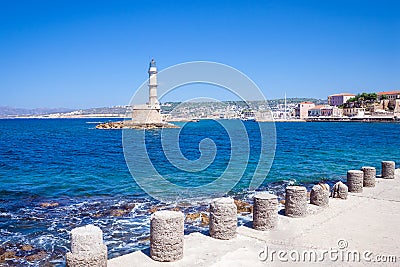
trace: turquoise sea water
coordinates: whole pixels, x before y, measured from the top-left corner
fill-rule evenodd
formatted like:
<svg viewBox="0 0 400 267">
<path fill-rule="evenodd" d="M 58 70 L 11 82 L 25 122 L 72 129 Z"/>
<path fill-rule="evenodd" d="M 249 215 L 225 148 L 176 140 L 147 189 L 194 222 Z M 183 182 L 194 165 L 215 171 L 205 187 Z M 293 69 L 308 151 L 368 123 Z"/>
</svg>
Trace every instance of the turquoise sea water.
<svg viewBox="0 0 400 267">
<path fill-rule="evenodd" d="M 72 228 L 90 223 L 94 223 L 103 229 L 105 241 L 112 257 L 145 248 L 148 244 L 150 208 L 161 204 L 146 194 L 134 181 L 125 162 L 122 143 L 122 132 L 118 130 L 98 130 L 94 128 L 98 119 L 53 119 L 49 120 L 31 119 L 0 120 L 0 249 L 16 251 L 20 258 L 7 263 L 20 265 L 49 263 L 63 265 L 64 255 L 69 248 L 69 232 Z M 345 123 L 276 123 L 276 151 L 270 172 L 259 190 L 269 190 L 281 196 L 285 185 L 289 183 L 300 183 L 308 186 L 323 179 L 333 181 L 344 178 L 347 170 L 360 168 L 365 165 L 377 167 L 379 173 L 381 160 L 393 160 L 400 165 L 400 123 Z M 200 158 L 199 143 L 205 138 L 212 139 L 216 147 L 215 159 L 208 168 L 196 173 L 186 172 L 170 164 L 160 146 L 161 131 L 155 130 L 146 132 L 146 143 L 150 158 L 157 170 L 171 182 L 189 187 L 194 187 L 212 182 L 225 170 L 231 155 L 230 139 L 225 130 L 219 123 L 212 120 L 186 124 L 182 129 L 166 129 L 170 131 L 180 131 L 179 143 L 182 154 L 191 161 Z M 256 169 L 261 149 L 260 133 L 257 122 L 244 122 L 249 137 L 250 155 L 240 181 L 230 193 L 236 197 L 248 200 L 253 192 L 246 189 Z M 186 213 L 207 209 L 207 200 L 195 201 L 188 199 L 177 199 L 175 203 L 168 203 L 167 207 L 179 206 Z M 22 258 L 43 250 L 48 255 L 40 261 L 29 262 Z M 186 232 L 205 230 L 199 224 L 186 224 Z M 32 245 L 34 250 L 26 252 L 19 248 L 26 243 Z M 49 208 L 43 203 L 54 203 Z M 118 215 L 120 210 L 127 211 Z M 246 221 L 245 215 L 240 221 Z"/>
</svg>

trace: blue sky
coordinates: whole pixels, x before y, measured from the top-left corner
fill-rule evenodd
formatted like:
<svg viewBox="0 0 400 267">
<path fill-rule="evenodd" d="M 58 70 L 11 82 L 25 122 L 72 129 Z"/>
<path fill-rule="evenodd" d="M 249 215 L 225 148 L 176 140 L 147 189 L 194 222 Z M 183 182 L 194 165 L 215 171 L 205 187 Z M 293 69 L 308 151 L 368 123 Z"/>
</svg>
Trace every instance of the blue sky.
<svg viewBox="0 0 400 267">
<path fill-rule="evenodd" d="M 127 104 L 135 91 L 147 77 L 148 60 L 155 57 L 159 70 L 185 61 L 206 60 L 227 64 L 245 73 L 260 87 L 268 99 L 281 98 L 286 91 L 288 97 L 311 97 L 324 98 L 331 93 L 391 90 L 400 89 L 400 1 L 340 1 L 167 1 L 0 1 L 0 106 L 26 107 L 64 107 L 79 108 Z M 193 90 L 187 90 L 166 100 L 177 100 L 181 97 L 199 96 L 201 91 L 207 97 L 225 98 L 225 94 L 211 87 L 200 90 L 198 86 L 193 86 Z"/>
</svg>

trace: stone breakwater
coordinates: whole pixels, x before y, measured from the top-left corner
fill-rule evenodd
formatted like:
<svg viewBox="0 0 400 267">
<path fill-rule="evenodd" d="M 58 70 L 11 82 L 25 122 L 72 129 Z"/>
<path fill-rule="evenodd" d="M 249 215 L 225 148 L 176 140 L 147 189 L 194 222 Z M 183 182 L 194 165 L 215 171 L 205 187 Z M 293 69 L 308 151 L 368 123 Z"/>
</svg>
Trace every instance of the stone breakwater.
<svg viewBox="0 0 400 267">
<path fill-rule="evenodd" d="M 109 122 L 103 123 L 96 125 L 96 129 L 153 129 L 172 128 L 180 128 L 179 126 L 169 123 L 151 123 L 145 124 L 135 123 L 131 121 L 118 121 L 114 122 Z"/>
<path fill-rule="evenodd" d="M 189 265 L 206 266 L 211 264 L 232 262 L 233 266 L 245 264 L 249 265 L 260 264 L 259 250 L 266 247 L 283 250 L 325 249 L 330 248 L 334 245 L 342 249 L 346 249 L 348 245 L 360 251 L 372 250 L 376 255 L 386 253 L 398 253 L 400 234 L 394 233 L 391 229 L 395 228 L 400 218 L 400 193 L 399 171 L 391 164 L 387 171 L 394 173 L 395 179 L 390 179 L 382 175 L 377 180 L 377 187 L 364 190 L 347 190 L 347 186 L 340 181 L 332 187 L 334 192 L 345 193 L 349 195 L 333 194 L 329 200 L 329 188 L 327 184 L 320 183 L 312 188 L 312 197 L 308 200 L 306 188 L 301 186 L 290 186 L 286 188 L 285 213 L 278 212 L 276 197 L 270 194 L 267 199 L 259 194 L 254 196 L 254 203 L 259 206 L 252 208 L 253 217 L 265 224 L 274 226 L 256 230 L 256 223 L 251 226 L 242 226 L 236 229 L 236 224 L 231 225 L 231 221 L 235 221 L 239 206 L 230 198 L 222 198 L 213 200 L 210 205 L 210 236 L 194 233 L 184 237 L 186 242 L 182 243 L 183 214 L 172 211 L 163 212 L 157 231 L 162 231 L 164 236 L 177 238 L 173 243 L 181 248 L 185 245 L 185 253 L 169 259 L 169 247 L 158 243 L 157 250 L 164 256 L 161 261 L 177 261 L 175 266 L 185 266 Z M 136 252 L 107 261 L 109 266 L 158 266 L 158 263 L 144 253 Z M 362 184 L 359 180 L 359 173 L 351 170 L 347 184 Z M 218 217 L 218 237 L 212 234 L 216 229 L 211 217 Z M 362 178 L 372 179 L 368 173 L 364 173 Z M 264 201 L 274 199 L 265 203 L 257 203 L 257 199 Z M 351 176 L 355 172 L 357 180 Z M 154 213 L 160 216 L 160 210 Z M 392 214 L 390 218 L 383 214 Z M 230 238 L 218 238 L 222 235 Z M 276 213 L 280 217 L 277 222 Z M 366 234 L 374 231 L 374 235 Z M 340 247 L 345 242 L 346 247 Z"/>
</svg>

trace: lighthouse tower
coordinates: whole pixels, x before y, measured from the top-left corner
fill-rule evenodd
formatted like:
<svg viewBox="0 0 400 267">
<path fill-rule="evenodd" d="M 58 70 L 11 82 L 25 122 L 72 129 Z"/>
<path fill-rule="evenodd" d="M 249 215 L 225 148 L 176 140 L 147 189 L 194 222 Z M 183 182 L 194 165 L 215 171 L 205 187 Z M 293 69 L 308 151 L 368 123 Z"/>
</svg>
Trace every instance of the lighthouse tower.
<svg viewBox="0 0 400 267">
<path fill-rule="evenodd" d="M 152 107 L 152 108 L 156 108 L 160 109 L 159 104 L 157 97 L 157 70 L 156 63 L 153 58 L 150 63 L 148 72 L 149 74 L 149 85 L 148 83 L 149 89 L 149 100 L 148 105 Z"/>
<path fill-rule="evenodd" d="M 156 125 L 161 124 L 165 124 L 162 119 L 159 102 L 157 98 L 157 70 L 156 63 L 153 58 L 150 63 L 148 72 L 149 76 L 148 84 L 149 90 L 149 99 L 147 103 L 133 106 L 132 119 L 133 123 L 141 125 L 147 125 L 151 124 Z"/>
</svg>

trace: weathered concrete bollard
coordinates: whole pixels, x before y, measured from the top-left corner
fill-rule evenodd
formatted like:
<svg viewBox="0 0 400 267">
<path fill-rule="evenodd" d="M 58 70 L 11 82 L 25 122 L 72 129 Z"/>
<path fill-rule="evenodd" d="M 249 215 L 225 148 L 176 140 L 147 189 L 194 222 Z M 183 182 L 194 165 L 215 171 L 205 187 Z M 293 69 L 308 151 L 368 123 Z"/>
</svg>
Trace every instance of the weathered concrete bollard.
<svg viewBox="0 0 400 267">
<path fill-rule="evenodd" d="M 382 166 L 382 178 L 387 179 L 394 179 L 395 173 L 395 162 L 393 161 L 383 161 L 381 162 Z"/>
<path fill-rule="evenodd" d="M 184 215 L 182 212 L 174 211 L 169 211 L 165 210 L 163 211 L 157 211 L 151 215 L 150 224 L 150 254 L 151 258 L 157 261 L 170 262 L 178 260 L 183 257 L 184 226 Z"/>
<path fill-rule="evenodd" d="M 360 169 L 363 171 L 363 186 L 366 187 L 375 187 L 376 169 L 377 168 L 365 166 Z"/>
<path fill-rule="evenodd" d="M 363 171 L 357 170 L 349 170 L 347 173 L 347 182 L 348 190 L 349 192 L 360 193 L 363 191 L 363 178 L 364 174 Z"/>
<path fill-rule="evenodd" d="M 103 267 L 107 266 L 107 247 L 103 243 L 103 234 L 102 230 L 98 227 L 93 225 L 85 225 L 87 226 L 75 228 L 71 232 L 71 252 L 66 254 L 66 267 L 81 267 L 98 266 Z"/>
<path fill-rule="evenodd" d="M 277 196 L 272 194 L 266 193 L 259 193 L 254 196 L 253 215 L 253 228 L 257 230 L 263 230 L 261 231 L 276 229 L 278 222 L 278 200 Z"/>
<path fill-rule="evenodd" d="M 343 182 L 340 181 L 336 183 L 335 184 L 333 187 L 332 196 L 334 198 L 347 199 L 348 193 L 348 188 Z"/>
<path fill-rule="evenodd" d="M 328 184 L 320 183 L 318 184 L 313 186 L 313 187 L 310 193 L 310 203 L 315 205 L 324 207 L 328 205 L 329 203 L 330 188 Z"/>
<path fill-rule="evenodd" d="M 285 215 L 291 217 L 302 217 L 306 216 L 307 212 L 307 190 L 305 187 L 301 186 L 288 186 L 287 188 L 286 186 L 285 207 Z"/>
<path fill-rule="evenodd" d="M 218 198 L 211 201 L 210 208 L 209 233 L 211 237 L 218 239 L 228 240 L 236 237 L 237 221 L 237 208 L 232 198 Z"/>
</svg>

